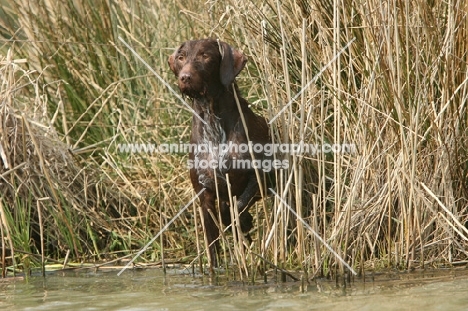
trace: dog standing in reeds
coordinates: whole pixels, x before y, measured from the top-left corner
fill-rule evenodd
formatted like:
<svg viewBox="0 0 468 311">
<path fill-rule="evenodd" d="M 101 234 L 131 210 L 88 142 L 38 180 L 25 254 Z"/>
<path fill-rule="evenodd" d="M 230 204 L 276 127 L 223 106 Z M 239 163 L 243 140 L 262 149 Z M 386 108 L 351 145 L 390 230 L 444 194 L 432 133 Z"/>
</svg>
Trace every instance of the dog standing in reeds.
<svg viewBox="0 0 468 311">
<path fill-rule="evenodd" d="M 264 184 L 264 172 L 250 167 L 237 167 L 238 160 L 252 160 L 252 153 L 255 160 L 267 158 L 263 153 L 240 152 L 238 148 L 221 149 L 221 145 L 239 146 L 248 143 L 264 145 L 270 143 L 269 127 L 265 119 L 253 113 L 247 101 L 241 97 L 235 79 L 244 67 L 248 58 L 224 42 L 210 39 L 186 41 L 169 58 L 169 66 L 174 73 L 181 93 L 192 99 L 192 106 L 197 116 L 193 115 L 191 138 L 191 144 L 199 146 L 203 145 L 209 149 L 198 148 L 190 151 L 189 157 L 191 182 L 196 192 L 206 188 L 200 197 L 206 238 L 209 245 L 209 257 L 212 267 L 218 265 L 219 245 L 219 230 L 212 216 L 217 216 L 216 199 L 219 198 L 221 220 L 226 227 L 232 224 L 230 203 L 235 196 L 236 208 L 239 214 L 239 223 L 241 230 L 250 242 L 251 238 L 248 232 L 253 228 L 253 218 L 248 210 L 261 196 L 260 185 Z M 206 163 L 216 163 L 219 165 L 206 167 Z M 241 117 L 245 119 L 245 127 Z"/>
</svg>

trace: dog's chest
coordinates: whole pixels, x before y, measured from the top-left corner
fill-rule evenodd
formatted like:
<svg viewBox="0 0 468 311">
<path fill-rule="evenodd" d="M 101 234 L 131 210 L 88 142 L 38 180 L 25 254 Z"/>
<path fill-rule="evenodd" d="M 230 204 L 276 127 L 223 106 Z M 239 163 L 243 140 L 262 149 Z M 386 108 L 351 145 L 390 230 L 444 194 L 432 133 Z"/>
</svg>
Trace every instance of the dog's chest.
<svg viewBox="0 0 468 311">
<path fill-rule="evenodd" d="M 215 187 L 215 177 L 218 184 L 225 184 L 226 180 L 225 173 L 230 169 L 230 160 L 229 151 L 222 147 L 227 145 L 227 134 L 221 123 L 219 118 L 213 114 L 205 113 L 205 120 L 206 124 L 202 125 L 201 130 L 197 136 L 197 147 L 194 153 L 195 167 L 199 182 L 205 187 L 212 189 Z"/>
</svg>

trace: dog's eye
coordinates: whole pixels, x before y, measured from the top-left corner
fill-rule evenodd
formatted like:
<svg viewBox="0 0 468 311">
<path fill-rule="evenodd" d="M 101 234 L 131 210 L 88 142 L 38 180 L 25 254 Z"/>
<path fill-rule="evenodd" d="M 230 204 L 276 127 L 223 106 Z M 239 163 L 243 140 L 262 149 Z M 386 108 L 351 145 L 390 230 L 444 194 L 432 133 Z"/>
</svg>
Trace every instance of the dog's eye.
<svg viewBox="0 0 468 311">
<path fill-rule="evenodd" d="M 210 58 L 210 55 L 206 53 L 203 53 L 202 56 L 203 59 L 206 60 Z"/>
<path fill-rule="evenodd" d="M 180 62 L 181 61 L 185 60 L 185 55 L 183 54 L 179 54 L 177 58 Z"/>
</svg>

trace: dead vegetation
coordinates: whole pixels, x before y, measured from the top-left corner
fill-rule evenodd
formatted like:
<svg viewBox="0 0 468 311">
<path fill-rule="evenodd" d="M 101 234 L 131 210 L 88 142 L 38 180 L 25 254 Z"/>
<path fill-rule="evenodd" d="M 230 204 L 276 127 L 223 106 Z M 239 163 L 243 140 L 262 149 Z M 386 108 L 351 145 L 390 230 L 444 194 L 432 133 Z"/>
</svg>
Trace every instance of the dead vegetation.
<svg viewBox="0 0 468 311">
<path fill-rule="evenodd" d="M 231 0 L 205 3 L 165 4 L 149 1 L 116 1 L 96 6 L 93 1 L 55 3 L 42 0 L 33 8 L 28 1 L 16 0 L 10 5 L 2 5 L 1 35 L 0 144 L 0 201 L 2 214 L 3 268 L 23 260 L 12 249 L 36 256 L 43 253 L 39 242 L 44 242 L 47 257 L 62 258 L 69 249 L 77 260 L 100 260 L 142 248 L 192 197 L 184 154 L 122 153 L 117 148 L 122 143 L 164 143 L 188 141 L 191 113 L 116 39 L 121 35 L 168 82 L 173 81 L 166 63 L 171 49 L 186 39 L 213 36 L 233 44 L 249 55 L 248 70 L 238 78 L 242 90 L 257 112 L 272 120 L 276 143 L 354 144 L 358 152 L 351 154 L 323 153 L 287 156 L 291 167 L 278 173 L 278 197 L 269 199 L 252 208 L 257 218 L 253 245 L 248 248 L 228 234 L 223 237 L 227 263 L 235 263 L 248 275 L 268 265 L 301 269 L 313 274 L 345 269 L 337 255 L 356 269 L 394 267 L 406 269 L 467 263 L 468 223 L 468 193 L 467 32 L 466 1 L 443 2 L 357 1 L 268 1 L 261 3 Z M 205 247 L 193 224 L 200 226 L 196 207 L 181 215 L 142 258 L 157 262 L 163 256 L 189 263 L 198 261 Z M 337 252 L 334 256 L 311 231 L 315 232 Z M 298 213 L 305 223 L 298 221 L 285 204 Z"/>
</svg>

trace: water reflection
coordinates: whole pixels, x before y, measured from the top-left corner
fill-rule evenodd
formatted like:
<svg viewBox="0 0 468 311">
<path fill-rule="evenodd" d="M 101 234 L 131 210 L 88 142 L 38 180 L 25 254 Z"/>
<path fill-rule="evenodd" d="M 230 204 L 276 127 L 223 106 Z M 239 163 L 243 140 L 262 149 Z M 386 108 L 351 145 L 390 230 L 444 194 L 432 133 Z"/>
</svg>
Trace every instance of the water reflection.
<svg viewBox="0 0 468 311">
<path fill-rule="evenodd" d="M 127 271 L 119 277 L 117 271 L 84 271 L 60 272 L 48 274 L 46 278 L 34 276 L 27 280 L 0 282 L 0 309 L 11 310 L 239 310 L 276 310 L 283 309 L 306 310 L 338 309 L 355 310 L 421 310 L 453 310 L 468 309 L 468 272 L 451 271 L 416 273 L 398 273 L 372 276 L 367 274 L 365 280 L 356 278 L 344 286 L 341 281 L 318 280 L 307 283 L 301 289 L 301 282 L 275 283 L 272 278 L 269 284 L 257 284 L 253 285 L 237 281 L 231 281 L 222 276 L 211 278 L 204 276 L 193 276 L 181 270 L 171 270 L 165 275 L 157 269 Z"/>
</svg>

